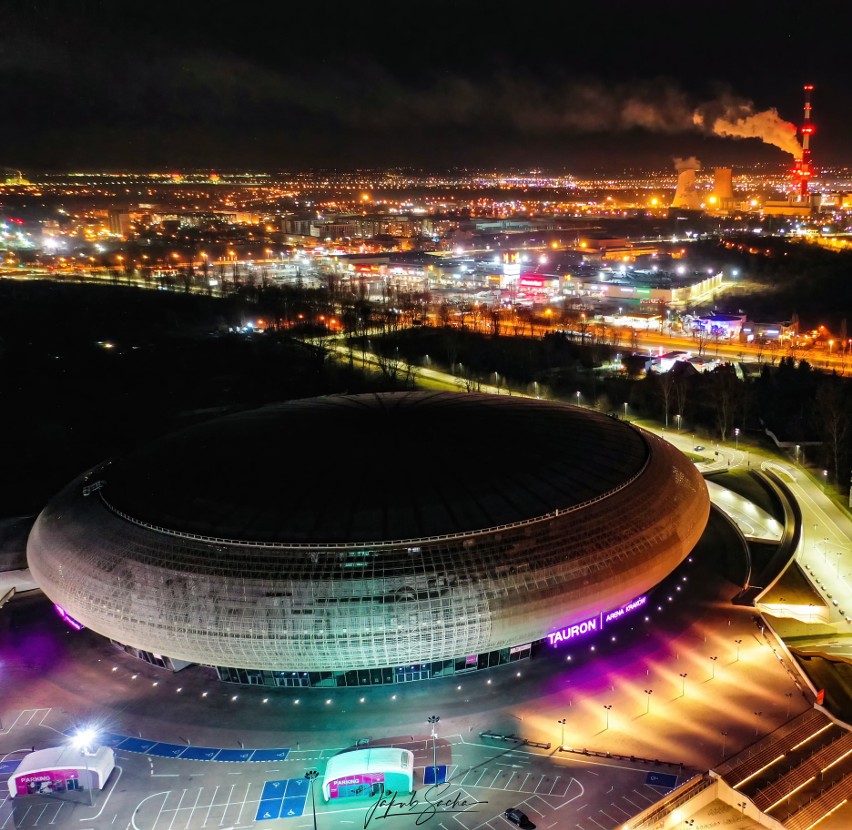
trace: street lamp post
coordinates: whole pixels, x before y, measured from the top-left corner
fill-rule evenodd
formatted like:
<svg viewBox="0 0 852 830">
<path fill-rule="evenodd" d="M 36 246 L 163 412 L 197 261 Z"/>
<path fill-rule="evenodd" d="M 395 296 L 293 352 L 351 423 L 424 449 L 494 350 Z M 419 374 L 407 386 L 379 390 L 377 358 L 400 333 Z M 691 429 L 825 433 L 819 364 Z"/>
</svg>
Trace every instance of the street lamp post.
<svg viewBox="0 0 852 830">
<path fill-rule="evenodd" d="M 606 723 L 605 727 L 608 731 L 609 725 L 609 713 L 612 708 L 612 704 L 606 704 L 602 706 L 605 710 Z"/>
<path fill-rule="evenodd" d="M 722 760 L 724 760 L 726 753 L 726 741 L 728 734 L 728 730 L 724 730 L 719 732 L 722 737 Z"/>
<path fill-rule="evenodd" d="M 719 658 L 716 656 L 711 656 L 710 659 L 712 662 L 712 668 L 711 679 L 715 679 L 715 672 L 716 662 Z"/>
<path fill-rule="evenodd" d="M 734 662 L 738 662 L 740 658 L 740 650 L 742 642 L 742 639 L 735 639 L 734 642 L 736 645 L 736 661 Z"/>
<path fill-rule="evenodd" d="M 763 713 L 762 711 L 763 710 L 754 712 L 755 715 L 757 720 L 756 721 L 755 736 L 757 736 L 759 732 L 759 725 L 760 719 Z"/>
<path fill-rule="evenodd" d="M 646 695 L 646 714 L 650 713 L 649 712 L 650 706 L 650 701 L 653 690 L 649 689 L 645 689 L 644 692 Z"/>
<path fill-rule="evenodd" d="M 561 736 L 560 749 L 564 748 L 565 726 L 567 721 L 566 717 L 557 721 L 561 727 Z"/>
<path fill-rule="evenodd" d="M 784 694 L 787 699 L 787 714 L 786 716 L 789 721 L 791 708 L 791 703 L 793 692 L 789 691 Z"/>
<path fill-rule="evenodd" d="M 317 830 L 317 825 L 315 803 L 313 789 L 314 781 L 320 775 L 316 769 L 310 769 L 305 772 L 305 777 L 309 782 L 309 786 L 311 798 L 313 822 L 314 830 Z"/>
<path fill-rule="evenodd" d="M 735 444 L 737 451 L 738 449 L 738 441 L 740 432 L 740 428 L 735 428 L 734 432 L 735 434 Z"/>
<path fill-rule="evenodd" d="M 628 403 L 624 401 L 623 407 L 624 405 L 624 414 L 625 422 L 627 419 L 628 407 Z"/>
<path fill-rule="evenodd" d="M 427 721 L 431 726 L 431 736 L 433 739 L 433 771 L 434 779 L 433 783 L 438 783 L 437 751 L 437 739 L 436 724 L 440 721 L 440 717 L 436 715 L 429 715 Z"/>
<path fill-rule="evenodd" d="M 681 697 L 685 697 L 685 681 L 688 675 L 687 673 L 680 673 L 679 675 L 682 681 L 682 692 Z"/>
<path fill-rule="evenodd" d="M 576 392 L 577 405 L 579 408 L 580 404 L 580 398 L 581 394 L 579 390 L 577 391 Z"/>
<path fill-rule="evenodd" d="M 86 774 L 86 787 L 89 793 L 89 797 L 90 807 L 93 806 L 93 788 L 88 761 L 88 757 L 94 754 L 93 747 L 97 737 L 95 730 L 91 728 L 83 728 L 75 733 L 72 740 L 72 744 L 84 758 Z"/>
</svg>

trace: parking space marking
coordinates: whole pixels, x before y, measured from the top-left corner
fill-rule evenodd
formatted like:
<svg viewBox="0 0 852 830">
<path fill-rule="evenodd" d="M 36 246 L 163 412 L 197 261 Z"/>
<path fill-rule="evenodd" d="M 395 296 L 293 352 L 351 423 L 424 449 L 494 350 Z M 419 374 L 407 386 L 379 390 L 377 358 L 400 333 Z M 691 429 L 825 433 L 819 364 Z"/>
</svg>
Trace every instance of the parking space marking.
<svg viewBox="0 0 852 830">
<path fill-rule="evenodd" d="M 203 790 L 203 787 L 200 787 L 194 804 L 189 813 L 186 824 L 184 830 L 189 830 L 189 825 L 192 819 L 193 814 L 197 806 L 200 799 L 201 794 Z"/>
<path fill-rule="evenodd" d="M 46 804 L 45 804 L 38 816 L 33 823 L 33 826 L 36 826 L 43 815 L 44 813 L 50 805 Z"/>
<path fill-rule="evenodd" d="M 49 823 L 50 824 L 55 824 L 56 820 L 59 815 L 59 814 L 65 805 L 65 802 L 61 802 L 59 805 L 57 810 L 53 818 Z"/>
<path fill-rule="evenodd" d="M 224 823 L 228 808 L 231 804 L 231 800 L 235 786 L 236 785 L 231 785 L 231 787 L 226 804 L 225 808 L 223 811 L 222 817 L 219 823 L 220 828 Z"/>
<path fill-rule="evenodd" d="M 219 785 L 216 785 L 211 799 L 210 805 L 208 806 L 206 815 L 203 823 L 202 824 L 202 828 L 206 827 L 210 816 L 210 812 L 215 801 L 217 793 L 218 793 Z"/>
<path fill-rule="evenodd" d="M 169 824 L 168 830 L 172 830 L 173 825 L 176 818 L 181 807 L 182 803 L 188 789 L 183 789 L 181 795 L 177 808 L 174 809 L 174 814 L 170 823 Z"/>
<path fill-rule="evenodd" d="M 654 803 L 657 800 L 659 800 L 659 795 L 657 799 L 652 799 L 648 798 L 645 794 L 640 792 L 634 788 L 633 791 L 635 793 L 641 798 L 642 798 L 650 803 Z"/>
</svg>

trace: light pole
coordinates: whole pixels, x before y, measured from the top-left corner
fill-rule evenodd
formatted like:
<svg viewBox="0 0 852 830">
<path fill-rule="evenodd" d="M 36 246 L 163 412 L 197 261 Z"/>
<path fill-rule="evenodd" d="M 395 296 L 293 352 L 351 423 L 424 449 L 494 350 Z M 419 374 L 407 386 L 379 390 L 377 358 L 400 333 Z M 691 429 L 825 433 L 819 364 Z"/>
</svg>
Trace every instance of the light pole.
<svg viewBox="0 0 852 830">
<path fill-rule="evenodd" d="M 625 422 L 627 419 L 628 403 L 624 401 L 623 407 L 624 405 L 624 416 Z"/>
<path fill-rule="evenodd" d="M 646 716 L 649 712 L 650 706 L 650 701 L 653 690 L 649 689 L 645 689 L 644 692 L 646 695 Z"/>
<path fill-rule="evenodd" d="M 712 670 L 711 679 L 715 679 L 715 672 L 716 662 L 718 658 L 717 656 L 711 656 L 710 659 L 712 662 Z"/>
<path fill-rule="evenodd" d="M 726 741 L 728 734 L 728 730 L 724 730 L 719 732 L 722 737 L 722 760 L 724 760 L 726 753 Z"/>
<path fill-rule="evenodd" d="M 90 806 L 93 806 L 93 787 L 88 764 L 88 757 L 95 754 L 93 750 L 93 746 L 97 738 L 97 734 L 95 730 L 89 727 L 78 730 L 72 738 L 72 744 L 84 758 L 86 774 L 86 788 L 88 789 Z"/>
<path fill-rule="evenodd" d="M 823 469 L 822 473 L 823 477 L 823 491 L 826 492 L 827 490 L 827 477 L 828 473 L 827 469 Z"/>
<path fill-rule="evenodd" d="M 675 414 L 674 418 L 675 418 L 677 426 L 677 430 L 679 434 L 681 431 L 681 427 L 682 417 L 680 414 Z"/>
<path fill-rule="evenodd" d="M 763 710 L 754 712 L 755 715 L 757 719 L 756 721 L 755 736 L 757 736 L 759 731 L 759 725 L 760 719 L 763 713 L 762 711 Z"/>
<path fill-rule="evenodd" d="M 790 690 L 784 694 L 787 699 L 787 714 L 786 716 L 789 721 L 790 716 L 791 706 L 791 701 L 793 694 Z"/>
<path fill-rule="evenodd" d="M 577 405 L 579 408 L 580 404 L 580 398 L 581 394 L 579 390 L 576 393 Z"/>
<path fill-rule="evenodd" d="M 738 662 L 740 658 L 740 650 L 742 642 L 742 639 L 735 639 L 734 642 L 736 645 L 736 661 L 734 662 Z"/>
<path fill-rule="evenodd" d="M 431 726 L 431 736 L 433 739 L 433 771 L 434 779 L 433 783 L 438 784 L 437 752 L 437 739 L 436 724 L 440 721 L 440 717 L 436 715 L 429 715 L 427 721 Z"/>
<path fill-rule="evenodd" d="M 688 675 L 687 673 L 680 673 L 679 675 L 682 681 L 682 692 L 681 697 L 685 697 L 685 681 Z"/>
<path fill-rule="evenodd" d="M 305 772 L 305 777 L 309 782 L 309 786 L 311 798 L 314 830 L 317 830 L 317 826 L 314 795 L 313 790 L 314 781 L 320 775 L 316 769 L 310 769 Z"/>
<path fill-rule="evenodd" d="M 735 444 L 737 451 L 738 449 L 738 441 L 740 432 L 740 428 L 735 428 L 734 432 L 735 434 Z"/>
<path fill-rule="evenodd" d="M 564 718 L 557 721 L 561 727 L 561 739 L 560 748 L 561 750 L 564 746 L 565 726 L 568 719 Z"/>
<path fill-rule="evenodd" d="M 602 706 L 605 710 L 606 723 L 605 728 L 607 731 L 609 727 L 609 713 L 612 708 L 612 704 L 606 704 Z"/>
</svg>

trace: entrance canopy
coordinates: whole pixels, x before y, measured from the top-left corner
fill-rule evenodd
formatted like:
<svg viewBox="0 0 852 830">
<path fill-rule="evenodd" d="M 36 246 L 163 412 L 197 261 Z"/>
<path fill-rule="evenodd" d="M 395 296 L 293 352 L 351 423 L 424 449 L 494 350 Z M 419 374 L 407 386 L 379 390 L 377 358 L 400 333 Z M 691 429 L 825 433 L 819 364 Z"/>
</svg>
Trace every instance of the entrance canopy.
<svg viewBox="0 0 852 830">
<path fill-rule="evenodd" d="M 86 754 L 77 748 L 67 745 L 44 749 L 26 755 L 14 773 L 8 780 L 9 793 L 13 798 L 19 795 L 53 793 L 76 789 L 102 789 L 115 767 L 114 753 L 111 747 L 101 746 L 94 753 Z"/>
</svg>

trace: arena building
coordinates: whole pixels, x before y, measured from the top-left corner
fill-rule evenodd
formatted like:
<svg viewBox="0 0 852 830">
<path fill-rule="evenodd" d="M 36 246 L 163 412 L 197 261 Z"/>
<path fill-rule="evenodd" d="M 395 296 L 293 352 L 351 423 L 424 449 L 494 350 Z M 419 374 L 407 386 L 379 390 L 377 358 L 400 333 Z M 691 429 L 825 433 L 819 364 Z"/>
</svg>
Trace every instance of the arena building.
<svg viewBox="0 0 852 830">
<path fill-rule="evenodd" d="M 41 512 L 28 541 L 28 561 L 35 579 L 65 617 L 104 635 L 142 658 L 175 670 L 193 662 L 214 666 L 223 680 L 281 686 L 370 685 L 453 675 L 525 658 L 536 643 L 560 643 L 640 607 L 646 594 L 685 559 L 705 529 L 710 507 L 706 487 L 694 465 L 667 442 L 617 419 L 565 404 L 504 396 L 414 392 L 318 398 L 278 404 L 196 425 L 91 470 L 70 484 Z"/>
</svg>

